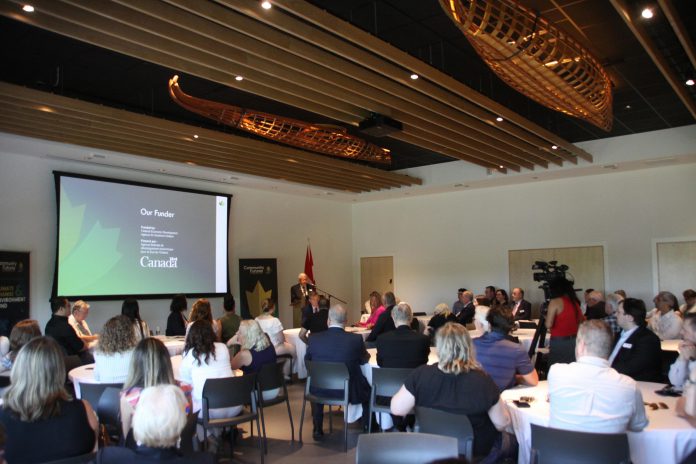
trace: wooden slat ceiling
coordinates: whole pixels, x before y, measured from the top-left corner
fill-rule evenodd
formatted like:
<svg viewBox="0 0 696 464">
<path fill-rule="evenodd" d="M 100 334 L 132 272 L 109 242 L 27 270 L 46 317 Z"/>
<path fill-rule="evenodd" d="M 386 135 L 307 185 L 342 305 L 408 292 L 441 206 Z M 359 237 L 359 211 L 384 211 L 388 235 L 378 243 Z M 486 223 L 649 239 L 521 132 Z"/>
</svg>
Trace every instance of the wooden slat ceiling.
<svg viewBox="0 0 696 464">
<path fill-rule="evenodd" d="M 159 159 L 261 176 L 356 193 L 419 184 L 420 179 L 329 158 L 304 151 L 211 130 L 199 128 L 68 98 L 0 82 L 0 100 L 3 110 L 0 114 L 0 130 L 12 133 L 101 149 L 112 150 Z M 194 139 L 194 132 L 200 138 Z"/>
<path fill-rule="evenodd" d="M 82 41 L 303 109 L 354 126 L 374 112 L 402 121 L 403 129 L 390 137 L 451 157 L 503 172 L 574 163 L 580 158 L 592 162 L 591 155 L 428 65 L 302 0 L 275 0 L 272 10 L 263 10 L 257 0 L 213 1 L 190 0 L 37 0 L 31 3 L 37 10 L 30 15 L 20 12 L 22 2 L 0 0 L 0 14 Z M 307 183 L 307 179 L 289 178 L 287 157 L 298 158 L 298 151 L 255 141 L 254 155 L 243 159 L 240 151 L 234 170 L 246 173 L 260 163 L 255 174 Z M 379 171 L 320 156 L 302 154 L 342 173 L 335 188 L 365 190 L 362 173 L 389 180 L 385 187 L 413 184 L 420 181 L 404 176 L 390 176 Z M 221 149 L 229 150 L 236 143 L 237 151 L 242 142 L 236 138 L 209 134 L 219 145 L 208 148 L 216 163 L 232 163 Z M 36 112 L 15 103 L 11 114 L 3 117 L 3 126 L 29 129 L 24 120 Z M 108 140 L 154 157 L 158 148 L 136 138 L 125 139 L 113 132 Z M 83 137 L 75 114 L 41 114 L 39 129 L 49 130 L 57 118 L 73 118 L 75 137 Z M 181 150 L 181 159 L 190 158 L 181 141 L 171 134 L 163 137 L 170 148 Z M 158 120 L 156 126 L 174 130 L 169 124 Z M 258 163 L 260 153 L 266 153 L 267 162 Z M 413 71 L 422 77 L 414 81 L 408 78 Z M 357 178 L 351 181 L 348 172 L 357 172 Z M 238 74 L 245 78 L 240 83 L 233 78 Z M 181 80 L 182 89 L 186 90 L 186 80 Z M 131 116 L 124 126 L 138 118 Z"/>
</svg>

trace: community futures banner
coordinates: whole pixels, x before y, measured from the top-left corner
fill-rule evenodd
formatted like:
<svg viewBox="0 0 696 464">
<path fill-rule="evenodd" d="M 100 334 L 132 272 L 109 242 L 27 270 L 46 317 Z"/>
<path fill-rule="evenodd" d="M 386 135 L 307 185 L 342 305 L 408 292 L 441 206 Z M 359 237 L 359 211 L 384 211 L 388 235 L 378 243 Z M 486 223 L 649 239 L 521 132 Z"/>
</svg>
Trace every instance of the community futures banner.
<svg viewBox="0 0 696 464">
<path fill-rule="evenodd" d="M 29 266 L 30 254 L 27 252 L 18 252 L 0 251 L 0 335 L 8 336 L 13 325 L 18 321 L 29 317 Z"/>
<path fill-rule="evenodd" d="M 277 259 L 239 259 L 239 283 L 241 304 L 240 305 L 240 314 L 243 319 L 254 318 L 261 314 L 261 305 L 264 299 L 270 298 L 276 302 L 276 308 L 275 315 L 277 318 L 278 312 L 277 304 L 278 296 L 277 271 Z"/>
</svg>

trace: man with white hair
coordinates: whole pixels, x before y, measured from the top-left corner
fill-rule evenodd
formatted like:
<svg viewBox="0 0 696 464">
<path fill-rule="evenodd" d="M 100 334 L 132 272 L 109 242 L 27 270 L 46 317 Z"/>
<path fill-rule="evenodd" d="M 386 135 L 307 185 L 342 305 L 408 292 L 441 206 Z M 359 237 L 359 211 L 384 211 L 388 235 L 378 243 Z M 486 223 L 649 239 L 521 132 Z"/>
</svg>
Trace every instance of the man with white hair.
<svg viewBox="0 0 696 464">
<path fill-rule="evenodd" d="M 610 366 L 608 359 L 612 350 L 613 335 L 604 321 L 590 320 L 581 324 L 578 330 L 575 353 L 577 361 L 569 364 L 557 363 L 552 366 L 548 375 L 550 410 L 550 427 L 578 431 L 591 431 L 597 433 L 623 433 L 627 431 L 640 431 L 646 427 L 648 423 L 641 393 L 633 379 L 618 372 Z"/>
<path fill-rule="evenodd" d="M 181 434 L 187 422 L 186 409 L 187 402 L 181 389 L 175 385 L 159 385 L 146 388 L 141 392 L 136 410 L 133 417 L 133 432 L 134 438 L 138 445 L 135 449 L 123 447 L 111 446 L 101 448 L 96 461 L 104 464 L 129 462 L 127 463 L 164 462 L 180 464 L 211 464 L 215 462 L 214 456 L 208 453 L 196 452 L 182 457 L 177 447 Z"/>
<path fill-rule="evenodd" d="M 410 305 L 404 301 L 393 307 L 390 315 L 395 326 L 395 330 L 384 333 L 376 339 L 377 355 L 377 362 L 380 367 L 393 368 L 414 368 L 427 363 L 430 350 L 430 342 L 429 337 L 412 330 L 410 326 L 412 319 L 412 311 Z"/>
<path fill-rule="evenodd" d="M 329 310 L 328 319 L 328 330 L 314 334 L 310 337 L 305 358 L 306 361 L 338 362 L 344 362 L 349 371 L 349 402 L 353 404 L 362 404 L 363 410 L 362 422 L 363 428 L 367 427 L 369 415 L 369 405 L 370 385 L 361 372 L 360 366 L 368 362 L 370 356 L 366 349 L 362 336 L 358 334 L 349 333 L 344 330 L 346 319 L 346 309 L 340 305 L 335 305 Z M 318 439 L 323 436 L 323 404 L 318 404 L 311 403 L 314 427 L 313 434 L 314 439 Z M 342 391 L 336 391 L 337 398 L 342 397 Z M 321 391 L 323 396 L 328 392 Z"/>
<path fill-rule="evenodd" d="M 585 313 L 585 315 L 588 320 L 593 319 L 603 319 L 606 315 L 606 306 L 603 293 L 597 290 L 593 290 L 588 294 L 587 299 L 587 307 Z"/>
<path fill-rule="evenodd" d="M 293 307 L 293 327 L 300 327 L 302 319 L 302 311 L 307 304 L 308 298 L 311 292 L 316 292 L 315 286 L 309 280 L 308 276 L 304 273 L 300 273 L 298 276 L 298 283 L 291 287 L 291 304 Z"/>
<path fill-rule="evenodd" d="M 460 311 L 455 314 L 459 323 L 466 325 L 473 322 L 475 311 L 475 307 L 473 301 L 474 297 L 472 291 L 464 290 L 461 295 L 462 306 Z"/>
</svg>

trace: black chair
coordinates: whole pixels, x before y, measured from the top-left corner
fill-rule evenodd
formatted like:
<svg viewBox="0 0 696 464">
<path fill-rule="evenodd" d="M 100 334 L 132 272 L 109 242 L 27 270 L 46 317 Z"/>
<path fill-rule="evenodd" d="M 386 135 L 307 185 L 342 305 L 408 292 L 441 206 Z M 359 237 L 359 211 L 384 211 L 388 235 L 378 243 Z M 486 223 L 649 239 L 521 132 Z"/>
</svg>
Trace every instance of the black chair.
<svg viewBox="0 0 696 464">
<path fill-rule="evenodd" d="M 10 376 L 8 375 L 0 375 L 0 388 L 4 388 L 8 387 L 11 383 Z"/>
<path fill-rule="evenodd" d="M 120 391 L 123 387 L 123 383 L 80 383 L 81 399 L 88 401 L 94 410 L 98 412 L 99 401 L 104 391 L 108 388 L 115 388 Z"/>
<path fill-rule="evenodd" d="M 473 447 L 474 435 L 473 428 L 467 416 L 463 414 L 454 414 L 430 408 L 416 406 L 416 419 L 420 432 L 448 436 L 457 439 L 458 443 L 458 452 L 466 458 L 468 462 L 473 462 Z"/>
<path fill-rule="evenodd" d="M 531 423 L 531 464 L 557 463 L 572 464 L 592 463 L 615 464 L 627 464 L 631 462 L 627 434 L 606 434 L 578 432 L 544 427 Z"/>
<path fill-rule="evenodd" d="M 356 464 L 379 464 L 388 463 L 411 464 L 420 464 L 433 461 L 458 457 L 456 438 L 424 433 L 414 433 L 396 432 L 385 434 L 361 434 L 358 438 L 356 454 Z"/>
<path fill-rule="evenodd" d="M 89 463 L 93 463 L 97 453 L 91 452 L 86 454 L 52 461 L 45 462 L 44 464 L 80 464 Z"/>
<path fill-rule="evenodd" d="M 368 430 L 372 430 L 373 413 L 390 413 L 390 404 L 378 404 L 378 398 L 390 398 L 396 394 L 399 390 L 408 376 L 413 370 L 409 368 L 372 368 L 372 385 L 370 397 L 370 408 L 369 425 Z M 384 431 L 381 423 L 380 430 Z"/>
<path fill-rule="evenodd" d="M 261 434 L 259 415 L 257 405 L 258 392 L 255 373 L 241 376 L 212 379 L 207 379 L 204 385 L 202 395 L 202 408 L 203 416 L 199 421 L 204 430 L 204 444 L 207 443 L 207 429 L 212 428 L 222 428 L 249 422 L 253 432 L 253 422 L 256 421 L 257 431 L 259 438 L 258 443 L 261 456 L 261 463 L 264 462 L 263 436 Z M 239 415 L 228 418 L 211 418 L 209 414 L 211 409 L 235 407 L 242 406 L 243 410 Z M 234 446 L 232 438 L 229 445 Z M 250 404 L 249 410 L 245 407 Z"/>
<path fill-rule="evenodd" d="M 289 360 L 290 366 L 290 374 L 289 376 L 292 380 L 292 376 L 294 367 L 293 362 L 293 358 L 291 354 L 281 354 L 276 356 L 279 361 L 279 363 L 281 359 L 282 361 L 281 365 L 283 365 L 285 361 Z M 287 382 L 291 384 L 291 380 Z"/>
<path fill-rule="evenodd" d="M 104 426 L 106 432 L 114 443 L 120 443 L 122 434 L 122 426 L 120 418 L 120 388 L 109 387 L 104 390 L 99 399 L 96 411 L 101 425 Z"/>
<path fill-rule="evenodd" d="M 331 405 L 339 405 L 343 407 L 344 411 L 344 451 L 347 452 L 347 412 L 349 401 L 349 373 L 347 367 L 344 363 L 336 362 L 327 362 L 307 361 L 306 364 L 308 372 L 308 376 L 306 382 L 301 417 L 299 436 L 299 442 L 302 443 L 302 431 L 304 419 L 306 403 L 308 402 L 329 405 L 330 432 L 332 432 Z M 326 390 L 343 390 L 343 396 L 339 398 L 332 396 L 323 396 L 316 394 L 310 392 L 311 387 Z"/>
<path fill-rule="evenodd" d="M 194 453 L 197 449 L 197 438 L 195 441 L 194 438 L 196 433 L 196 429 L 198 417 L 198 412 L 196 411 L 188 414 L 186 424 L 180 434 L 180 439 L 179 448 L 182 454 L 186 456 Z"/>
<path fill-rule="evenodd" d="M 265 449 L 267 454 L 267 445 L 264 412 L 264 408 L 285 402 L 287 407 L 291 430 L 291 441 L 294 442 L 294 427 L 288 393 L 284 378 L 283 369 L 283 362 L 271 363 L 263 365 L 257 376 L 258 389 L 261 395 L 259 399 L 261 420 Z M 263 397 L 263 392 L 267 390 L 280 389 L 277 397 L 266 400 Z"/>
</svg>

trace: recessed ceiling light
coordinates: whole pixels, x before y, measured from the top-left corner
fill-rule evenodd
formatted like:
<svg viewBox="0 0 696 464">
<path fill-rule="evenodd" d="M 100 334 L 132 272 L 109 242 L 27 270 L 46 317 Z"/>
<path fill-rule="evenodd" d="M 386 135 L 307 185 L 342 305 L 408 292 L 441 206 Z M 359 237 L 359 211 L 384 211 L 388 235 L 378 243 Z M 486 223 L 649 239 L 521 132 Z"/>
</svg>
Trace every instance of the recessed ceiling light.
<svg viewBox="0 0 696 464">
<path fill-rule="evenodd" d="M 419 77 L 419 75 L 414 73 L 413 72 L 410 76 L 411 79 L 413 80 L 417 80 Z"/>
<path fill-rule="evenodd" d="M 238 81 L 242 81 L 244 79 L 243 76 L 239 75 L 235 77 L 235 80 Z"/>
<path fill-rule="evenodd" d="M 695 83 L 694 79 L 689 79 L 686 81 L 686 85 L 689 86 L 693 86 Z"/>
<path fill-rule="evenodd" d="M 261 3 L 261 7 L 264 9 L 268 10 L 272 8 L 272 5 L 270 1 L 264 1 Z"/>
<path fill-rule="evenodd" d="M 294 159 L 290 158 L 289 158 L 285 160 L 291 163 L 298 163 L 298 161 Z"/>
<path fill-rule="evenodd" d="M 35 11 L 35 9 L 32 5 L 26 4 L 24 5 L 23 5 L 22 9 L 24 12 L 31 13 Z"/>
<path fill-rule="evenodd" d="M 198 139 L 200 137 L 196 134 L 193 135 L 194 139 Z"/>
<path fill-rule="evenodd" d="M 557 145 L 552 145 L 551 147 L 553 150 L 557 150 L 558 148 L 558 146 Z"/>
<path fill-rule="evenodd" d="M 501 122 L 504 120 L 503 118 L 499 116 L 499 117 L 496 118 L 496 121 Z"/>
<path fill-rule="evenodd" d="M 647 19 L 651 19 L 653 16 L 654 15 L 652 9 L 650 8 L 646 8 L 642 10 L 641 15 L 643 18 Z"/>
<path fill-rule="evenodd" d="M 186 161 L 186 164 L 192 166 L 196 166 L 196 163 L 191 161 Z"/>
<path fill-rule="evenodd" d="M 503 165 L 499 165 L 500 170 L 501 169 L 504 169 L 504 166 Z"/>
<path fill-rule="evenodd" d="M 625 109 L 631 109 L 631 105 L 625 105 Z"/>
</svg>

